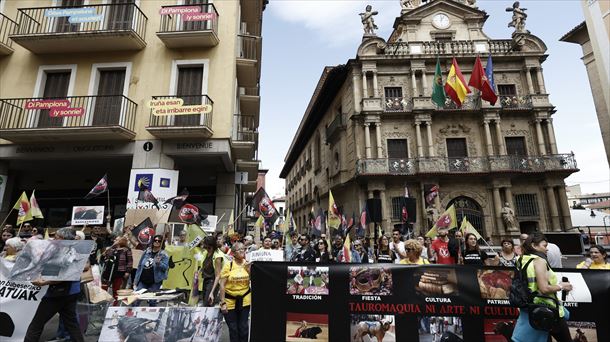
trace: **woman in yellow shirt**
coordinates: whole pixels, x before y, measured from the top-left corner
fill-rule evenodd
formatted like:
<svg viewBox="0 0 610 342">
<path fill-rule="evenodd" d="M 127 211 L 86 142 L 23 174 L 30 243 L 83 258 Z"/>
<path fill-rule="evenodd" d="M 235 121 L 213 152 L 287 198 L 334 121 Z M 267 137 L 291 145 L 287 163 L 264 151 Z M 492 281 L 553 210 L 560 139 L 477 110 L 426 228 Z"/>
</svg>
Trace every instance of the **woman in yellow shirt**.
<svg viewBox="0 0 610 342">
<path fill-rule="evenodd" d="M 239 242 L 234 244 L 231 248 L 233 256 L 233 260 L 224 264 L 220 277 L 220 307 L 228 327 L 231 342 L 247 342 L 249 333 L 248 320 L 250 309 L 251 298 L 250 291 L 250 263 L 246 262 L 245 257 L 245 248 L 243 244 Z"/>
<path fill-rule="evenodd" d="M 606 270 L 610 270 L 610 264 L 606 262 L 607 254 L 606 250 L 602 246 L 598 245 L 591 245 L 589 250 L 590 258 L 588 258 L 584 261 L 575 266 L 580 269 L 589 269 Z"/>
<path fill-rule="evenodd" d="M 405 249 L 407 257 L 400 260 L 400 264 L 415 265 L 422 265 L 429 264 L 428 260 L 422 258 L 421 255 L 423 248 L 421 244 L 417 240 L 411 239 L 404 242 Z"/>
</svg>

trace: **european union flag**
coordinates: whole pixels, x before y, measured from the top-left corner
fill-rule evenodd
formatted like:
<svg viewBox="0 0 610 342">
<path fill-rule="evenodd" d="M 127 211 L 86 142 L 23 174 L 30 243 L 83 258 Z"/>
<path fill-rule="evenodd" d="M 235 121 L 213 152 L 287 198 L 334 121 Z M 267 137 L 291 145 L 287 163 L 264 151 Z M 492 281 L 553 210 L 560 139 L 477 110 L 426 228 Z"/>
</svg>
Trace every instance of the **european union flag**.
<svg viewBox="0 0 610 342">
<path fill-rule="evenodd" d="M 486 66 L 485 71 L 486 76 L 491 86 L 494 93 L 496 93 L 495 80 L 494 82 L 493 71 L 493 67 L 491 54 L 489 54 L 488 59 Z"/>
</svg>

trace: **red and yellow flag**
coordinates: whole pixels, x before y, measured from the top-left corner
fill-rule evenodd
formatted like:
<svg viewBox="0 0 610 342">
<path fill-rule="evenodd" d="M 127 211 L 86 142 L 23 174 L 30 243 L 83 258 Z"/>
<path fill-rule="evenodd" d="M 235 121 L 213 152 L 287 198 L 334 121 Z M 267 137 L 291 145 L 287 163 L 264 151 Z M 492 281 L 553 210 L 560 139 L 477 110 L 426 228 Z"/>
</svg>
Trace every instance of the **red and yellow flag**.
<svg viewBox="0 0 610 342">
<path fill-rule="evenodd" d="M 24 191 L 12 209 L 18 210 L 18 214 L 17 225 L 21 225 L 24 222 L 29 221 L 33 219 L 32 214 L 30 203 L 28 199 L 25 191 Z"/>
<path fill-rule="evenodd" d="M 346 263 L 350 263 L 352 259 L 351 246 L 351 241 L 350 236 L 351 235 L 347 234 L 346 235 L 343 247 L 343 258 L 342 262 Z"/>
<path fill-rule="evenodd" d="M 341 214 L 340 214 L 331 191 L 329 189 L 329 199 L 328 220 L 328 225 L 327 223 L 328 228 L 333 228 L 338 229 L 341 224 Z"/>
<path fill-rule="evenodd" d="M 467 85 L 455 58 L 453 58 L 452 64 L 444 87 L 446 93 L 460 108 L 467 94 L 471 92 Z"/>
<path fill-rule="evenodd" d="M 429 231 L 425 236 L 433 238 L 436 237 L 438 230 L 443 228 L 447 229 L 451 229 L 457 227 L 457 221 L 456 210 L 454 206 L 455 205 L 451 205 L 440 217 L 435 224 Z"/>
</svg>

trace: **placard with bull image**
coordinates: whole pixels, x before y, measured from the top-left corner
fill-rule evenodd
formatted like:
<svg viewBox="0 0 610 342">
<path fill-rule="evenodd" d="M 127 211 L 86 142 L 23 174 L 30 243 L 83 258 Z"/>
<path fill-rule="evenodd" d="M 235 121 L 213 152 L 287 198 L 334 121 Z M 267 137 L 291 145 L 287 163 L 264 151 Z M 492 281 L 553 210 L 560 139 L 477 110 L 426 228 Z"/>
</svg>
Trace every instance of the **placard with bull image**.
<svg viewBox="0 0 610 342">
<path fill-rule="evenodd" d="M 272 262 L 254 262 L 251 269 L 252 291 L 251 341 L 309 341 L 299 335 L 302 330 L 317 334 L 317 340 L 378 342 L 389 341 L 449 341 L 474 341 L 497 342 L 510 341 L 519 310 L 506 303 L 509 277 L 514 272 L 512 268 L 447 265 L 427 265 L 419 266 L 388 264 L 319 264 L 309 266 L 305 264 Z M 570 327 L 572 337 L 592 341 L 610 341 L 610 327 L 607 323 L 606 303 L 610 302 L 610 272 L 588 270 L 562 269 L 557 271 L 559 278 L 566 277 L 574 284 L 575 292 L 565 294 L 567 308 L 571 314 Z M 316 275 L 312 279 L 309 270 L 321 267 L 329 268 L 323 285 L 328 288 L 328 295 L 294 295 L 289 292 L 304 292 L 310 283 L 317 288 L 321 284 Z M 307 314 L 328 316 L 327 325 L 319 324 L 320 320 L 304 318 Z"/>
</svg>

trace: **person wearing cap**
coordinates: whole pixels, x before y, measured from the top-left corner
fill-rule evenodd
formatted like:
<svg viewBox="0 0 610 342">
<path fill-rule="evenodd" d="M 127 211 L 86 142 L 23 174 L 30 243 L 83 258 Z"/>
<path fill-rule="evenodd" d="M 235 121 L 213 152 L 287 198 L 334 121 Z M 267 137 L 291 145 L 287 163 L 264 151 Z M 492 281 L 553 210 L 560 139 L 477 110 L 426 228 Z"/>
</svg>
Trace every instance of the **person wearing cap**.
<svg viewBox="0 0 610 342">
<path fill-rule="evenodd" d="M 152 245 L 146 249 L 140 260 L 136 273 L 134 281 L 134 286 L 136 290 L 146 289 L 149 291 L 159 291 L 163 280 L 167 279 L 169 267 L 169 259 L 168 255 L 164 250 L 164 243 L 162 235 L 155 235 L 152 241 Z M 156 306 L 156 301 L 149 301 L 150 306 Z"/>
</svg>

